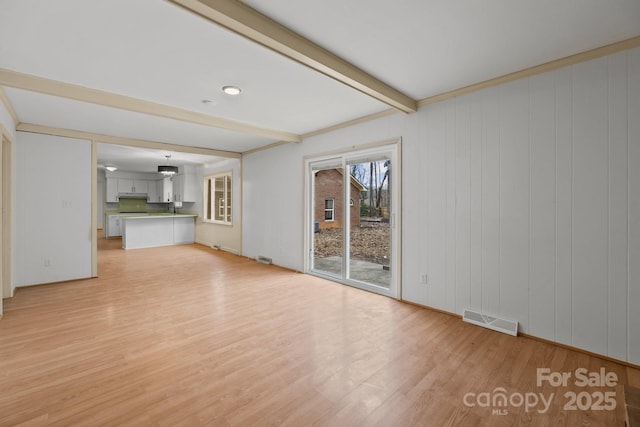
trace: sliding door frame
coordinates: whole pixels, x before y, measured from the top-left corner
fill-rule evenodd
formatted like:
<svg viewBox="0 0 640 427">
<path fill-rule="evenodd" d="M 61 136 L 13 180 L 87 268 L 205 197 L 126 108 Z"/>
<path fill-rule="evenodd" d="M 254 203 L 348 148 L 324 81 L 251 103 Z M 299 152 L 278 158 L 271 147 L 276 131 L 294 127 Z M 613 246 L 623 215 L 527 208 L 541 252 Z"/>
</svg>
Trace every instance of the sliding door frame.
<svg viewBox="0 0 640 427">
<path fill-rule="evenodd" d="M 401 249 L 402 223 L 401 218 L 402 194 L 401 137 L 388 140 L 310 155 L 304 157 L 304 237 L 304 273 L 314 275 L 344 284 L 391 297 L 397 299 L 401 299 L 401 268 L 402 264 Z M 390 180 L 391 200 L 390 225 L 392 229 L 391 238 L 391 281 L 389 289 L 375 285 L 348 278 L 349 264 L 348 254 L 349 242 L 349 233 L 344 232 L 350 228 L 350 217 L 348 209 L 343 209 L 342 218 L 343 227 L 343 251 L 342 278 L 313 269 L 314 218 L 313 165 L 322 163 L 333 164 L 338 158 L 345 171 L 343 183 L 343 206 L 348 206 L 348 190 L 350 182 L 348 163 L 359 159 L 388 153 L 392 163 Z"/>
</svg>

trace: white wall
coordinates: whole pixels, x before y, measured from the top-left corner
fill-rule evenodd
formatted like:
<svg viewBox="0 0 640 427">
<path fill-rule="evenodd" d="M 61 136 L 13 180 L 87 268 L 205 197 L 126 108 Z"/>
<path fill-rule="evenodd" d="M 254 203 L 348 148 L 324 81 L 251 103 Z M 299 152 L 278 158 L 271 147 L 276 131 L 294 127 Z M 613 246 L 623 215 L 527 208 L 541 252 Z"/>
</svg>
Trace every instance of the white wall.
<svg viewBox="0 0 640 427">
<path fill-rule="evenodd" d="M 203 184 L 204 176 L 231 171 L 232 173 L 232 219 L 233 225 L 223 225 L 203 222 L 204 213 L 200 197 L 193 207 L 199 212 L 199 216 L 196 220 L 196 242 L 208 246 L 216 245 L 225 250 L 238 254 L 242 254 L 242 204 L 237 202 L 241 200 L 242 181 L 241 162 L 239 159 L 229 159 L 224 161 L 216 163 L 210 166 L 202 166 L 196 168 L 196 174 L 199 194 L 203 194 Z"/>
<path fill-rule="evenodd" d="M 15 146 L 15 205 L 14 278 L 16 286 L 23 286 L 91 277 L 91 145 L 88 141 L 28 133 L 18 131 Z"/>
<path fill-rule="evenodd" d="M 457 313 L 467 306 L 518 320 L 523 332 L 636 364 L 640 364 L 640 48 L 484 90 L 426 107 L 412 115 L 395 115 L 305 140 L 302 144 L 290 144 L 244 157 L 244 214 L 243 247 L 245 256 L 269 255 L 276 263 L 296 270 L 303 267 L 303 207 L 302 168 L 304 155 L 401 136 L 403 140 L 403 224 L 402 295 L 405 300 Z M 429 285 L 420 285 L 420 273 L 428 273 Z"/>
<path fill-rule="evenodd" d="M 243 222 L 242 239 L 243 255 L 254 258 L 261 256 L 272 258 L 274 264 L 301 271 L 303 267 L 303 171 L 303 148 L 307 148 L 306 144 L 289 144 L 243 157 Z"/>
</svg>

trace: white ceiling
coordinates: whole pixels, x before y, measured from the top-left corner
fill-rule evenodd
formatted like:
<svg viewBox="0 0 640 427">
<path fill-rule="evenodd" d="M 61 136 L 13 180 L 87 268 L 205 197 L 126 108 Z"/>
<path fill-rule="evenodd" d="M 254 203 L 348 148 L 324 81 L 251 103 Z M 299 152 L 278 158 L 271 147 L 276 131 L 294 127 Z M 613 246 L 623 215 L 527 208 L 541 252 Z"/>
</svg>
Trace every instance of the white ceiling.
<svg viewBox="0 0 640 427">
<path fill-rule="evenodd" d="M 262 127 L 300 135 L 390 108 L 385 104 L 189 12 L 165 0 L 0 0 L 0 68 L 131 97 Z M 327 0 L 320 2 L 284 0 L 249 0 L 245 3 L 417 100 L 611 43 L 640 35 L 640 0 L 455 0 L 398 0 L 393 2 L 364 0 Z M 231 131 L 6 87 L 5 91 L 21 122 L 181 145 L 240 152 L 266 146 L 277 139 Z M 240 86 L 243 94 L 234 98 L 221 93 L 220 87 L 229 84 Z M 142 158 L 144 150 L 123 150 L 126 156 Z M 214 102 L 203 104 L 203 98 Z"/>
<path fill-rule="evenodd" d="M 319 2 L 283 0 L 245 0 L 247 4 L 358 66 L 376 77 L 416 99 L 421 99 L 595 48 L 640 35 L 640 0 L 406 0 L 384 1 L 358 0 L 324 0 Z"/>
<path fill-rule="evenodd" d="M 137 147 L 103 143 L 98 143 L 98 155 L 100 159 L 98 163 L 99 168 L 102 169 L 106 166 L 116 166 L 119 171 L 153 172 L 157 173 L 157 165 L 169 165 L 173 166 L 190 165 L 194 166 L 213 163 L 223 159 L 200 154 L 177 152 L 166 150 L 153 150 Z M 167 160 L 165 155 L 172 156 Z"/>
</svg>

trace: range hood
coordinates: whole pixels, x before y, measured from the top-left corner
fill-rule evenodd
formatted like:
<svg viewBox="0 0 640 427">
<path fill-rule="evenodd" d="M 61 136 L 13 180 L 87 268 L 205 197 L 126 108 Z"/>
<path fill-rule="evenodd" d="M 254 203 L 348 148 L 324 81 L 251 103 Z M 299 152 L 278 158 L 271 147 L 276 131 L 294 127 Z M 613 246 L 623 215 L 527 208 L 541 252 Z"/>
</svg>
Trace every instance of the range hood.
<svg viewBox="0 0 640 427">
<path fill-rule="evenodd" d="M 118 193 L 118 198 L 123 199 L 123 198 L 132 199 L 144 199 L 146 202 L 147 197 L 147 193 Z"/>
</svg>

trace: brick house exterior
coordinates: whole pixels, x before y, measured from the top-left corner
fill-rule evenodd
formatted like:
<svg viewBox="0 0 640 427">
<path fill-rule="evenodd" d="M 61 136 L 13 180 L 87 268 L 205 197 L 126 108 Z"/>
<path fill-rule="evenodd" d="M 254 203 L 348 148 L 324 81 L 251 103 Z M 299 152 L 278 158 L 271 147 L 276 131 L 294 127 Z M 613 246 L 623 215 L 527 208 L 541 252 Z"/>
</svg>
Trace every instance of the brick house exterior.
<svg viewBox="0 0 640 427">
<path fill-rule="evenodd" d="M 314 180 L 314 220 L 318 225 L 320 230 L 331 228 L 341 228 L 343 215 L 343 172 L 341 168 L 324 170 L 316 172 Z M 351 176 L 350 198 L 352 202 L 350 209 L 350 219 L 352 228 L 360 226 L 360 192 L 366 188 Z"/>
</svg>

